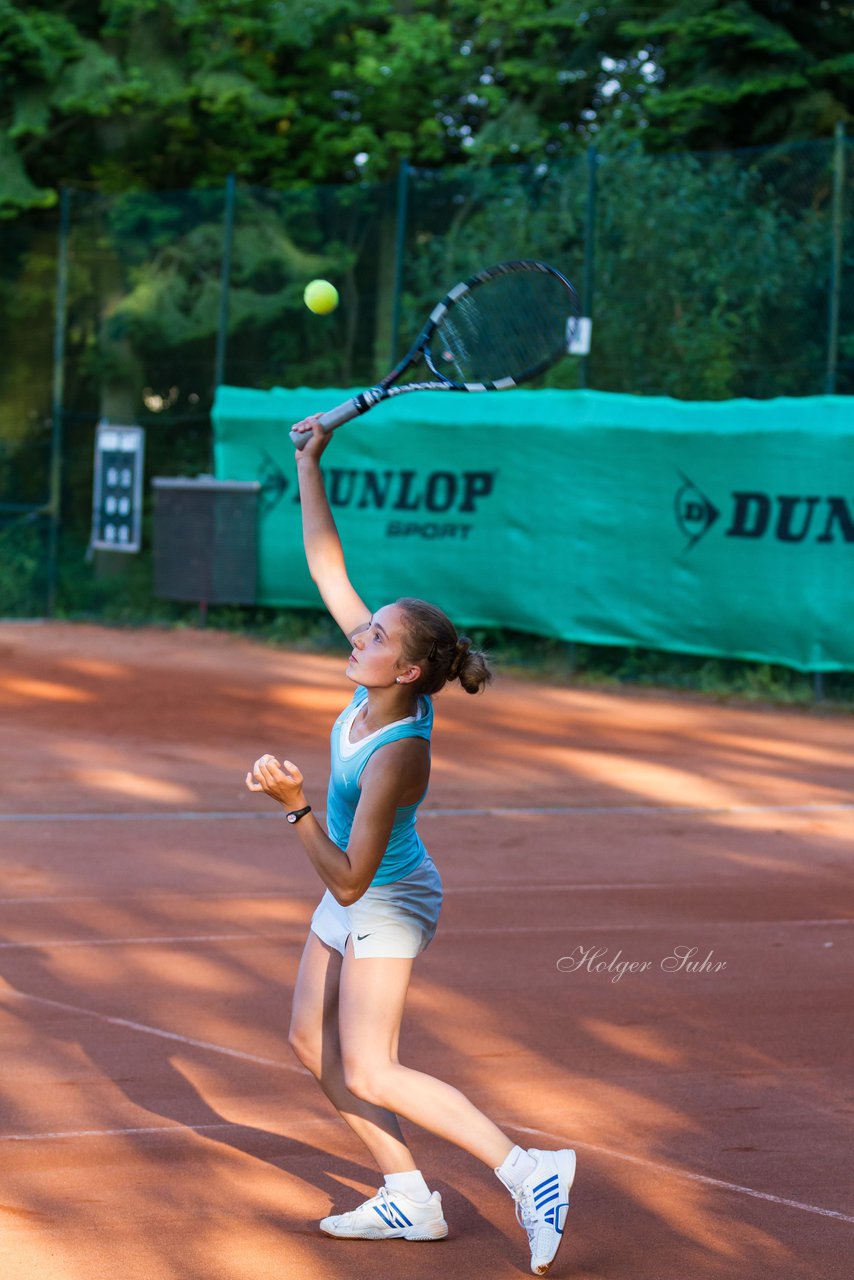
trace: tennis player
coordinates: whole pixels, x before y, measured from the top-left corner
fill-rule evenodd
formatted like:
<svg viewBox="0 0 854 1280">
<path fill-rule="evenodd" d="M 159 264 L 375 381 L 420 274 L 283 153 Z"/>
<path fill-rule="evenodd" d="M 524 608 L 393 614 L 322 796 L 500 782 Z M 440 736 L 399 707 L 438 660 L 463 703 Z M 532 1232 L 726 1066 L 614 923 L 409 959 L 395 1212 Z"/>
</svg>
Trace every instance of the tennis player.
<svg viewBox="0 0 854 1280">
<path fill-rule="evenodd" d="M 463 1148 L 494 1170 L 515 1201 L 517 1217 L 529 1236 L 532 1272 L 546 1274 L 561 1242 L 575 1166 L 574 1151 L 522 1150 L 455 1088 L 398 1062 L 398 1038 L 413 962 L 435 935 L 442 899 L 441 879 L 416 830 L 416 812 L 427 791 L 430 771 L 431 696 L 456 679 L 469 694 L 481 690 L 492 678 L 486 660 L 438 608 L 419 599 L 403 598 L 372 613 L 351 586 L 319 463 L 329 440 L 313 415 L 295 428 L 312 436 L 297 456 L 305 549 L 310 572 L 331 615 L 353 644 L 345 673 L 355 687 L 353 698 L 333 725 L 326 819 L 328 835 L 313 815 L 300 770 L 292 761 L 261 755 L 245 779 L 249 790 L 265 792 L 283 806 L 326 890 L 314 914 L 298 972 L 289 1038 L 298 1059 L 314 1074 L 328 1098 L 369 1151 L 385 1179 L 378 1193 L 351 1211 L 322 1219 L 320 1229 L 340 1238 L 438 1240 L 448 1235 L 439 1192 L 430 1190 L 400 1130 L 399 1116 Z"/>
</svg>

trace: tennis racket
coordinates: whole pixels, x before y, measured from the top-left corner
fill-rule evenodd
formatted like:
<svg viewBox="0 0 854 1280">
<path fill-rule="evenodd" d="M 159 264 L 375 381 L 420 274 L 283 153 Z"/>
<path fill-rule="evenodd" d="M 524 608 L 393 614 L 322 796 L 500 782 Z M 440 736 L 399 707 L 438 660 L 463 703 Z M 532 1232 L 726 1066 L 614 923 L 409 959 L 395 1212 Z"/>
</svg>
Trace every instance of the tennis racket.
<svg viewBox="0 0 854 1280">
<path fill-rule="evenodd" d="M 556 269 L 540 261 L 520 260 L 502 263 L 474 275 L 452 288 L 435 308 L 408 354 L 374 387 L 359 394 L 322 415 L 319 426 L 328 432 L 364 413 L 385 399 L 415 391 L 481 392 L 509 389 L 539 375 L 569 351 L 579 318 L 578 298 L 570 282 Z M 423 360 L 433 379 L 397 384 L 403 373 Z M 291 431 L 290 438 L 300 449 L 311 437 L 310 433 Z"/>
</svg>

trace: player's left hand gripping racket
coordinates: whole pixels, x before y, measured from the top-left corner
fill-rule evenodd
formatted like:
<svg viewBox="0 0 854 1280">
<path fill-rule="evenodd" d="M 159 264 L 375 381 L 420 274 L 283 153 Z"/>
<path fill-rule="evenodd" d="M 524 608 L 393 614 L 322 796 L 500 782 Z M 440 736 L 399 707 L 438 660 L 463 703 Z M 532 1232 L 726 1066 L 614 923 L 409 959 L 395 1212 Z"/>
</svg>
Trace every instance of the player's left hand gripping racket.
<svg viewBox="0 0 854 1280">
<path fill-rule="evenodd" d="M 413 391 L 431 390 L 477 392 L 509 389 L 539 375 L 569 351 L 580 315 L 577 296 L 570 282 L 554 268 L 540 261 L 522 260 L 499 264 L 476 274 L 452 288 L 434 310 L 408 354 L 376 385 L 322 415 L 319 425 L 328 432 L 368 410 L 385 399 Z M 423 359 L 434 379 L 396 385 L 403 373 Z M 301 449 L 311 437 L 310 432 L 290 432 L 290 439 Z"/>
</svg>

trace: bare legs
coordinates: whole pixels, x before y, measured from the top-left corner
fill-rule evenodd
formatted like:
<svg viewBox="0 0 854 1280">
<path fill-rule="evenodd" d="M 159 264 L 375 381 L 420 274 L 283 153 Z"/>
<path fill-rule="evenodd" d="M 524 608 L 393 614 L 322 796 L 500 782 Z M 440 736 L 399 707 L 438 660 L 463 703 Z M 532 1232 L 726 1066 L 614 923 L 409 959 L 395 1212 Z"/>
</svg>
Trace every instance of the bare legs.
<svg viewBox="0 0 854 1280">
<path fill-rule="evenodd" d="M 316 1077 L 330 1101 L 368 1148 L 383 1174 L 412 1170 L 417 1167 L 398 1124 L 398 1115 L 470 1152 L 493 1169 L 500 1166 L 515 1144 L 454 1087 L 400 1064 L 397 1056 L 400 1025 L 413 961 L 395 958 L 355 958 L 349 941 L 344 959 L 311 931 L 299 967 L 289 1041 L 297 1056 Z"/>
<path fill-rule="evenodd" d="M 297 1057 L 312 1073 L 335 1108 L 367 1147 L 383 1174 L 414 1170 L 416 1165 L 401 1132 L 397 1117 L 390 1111 L 359 1098 L 347 1087 L 341 1053 L 338 1022 L 339 988 L 342 958 L 337 951 L 323 943 L 314 932 L 309 932 L 299 969 L 294 996 L 289 1041 Z M 411 966 L 411 961 L 397 960 L 390 963 Z M 397 1055 L 396 1038 L 390 1050 Z"/>
</svg>

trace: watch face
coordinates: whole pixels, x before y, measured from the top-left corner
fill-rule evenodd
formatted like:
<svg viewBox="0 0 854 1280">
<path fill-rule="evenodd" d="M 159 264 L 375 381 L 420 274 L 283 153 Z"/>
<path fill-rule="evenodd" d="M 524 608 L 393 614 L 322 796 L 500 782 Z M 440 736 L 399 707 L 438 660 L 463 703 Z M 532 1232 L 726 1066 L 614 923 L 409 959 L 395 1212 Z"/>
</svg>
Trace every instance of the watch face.
<svg viewBox="0 0 854 1280">
<path fill-rule="evenodd" d="M 288 823 L 294 824 L 297 819 L 295 813 L 289 813 L 286 815 Z"/>
</svg>

